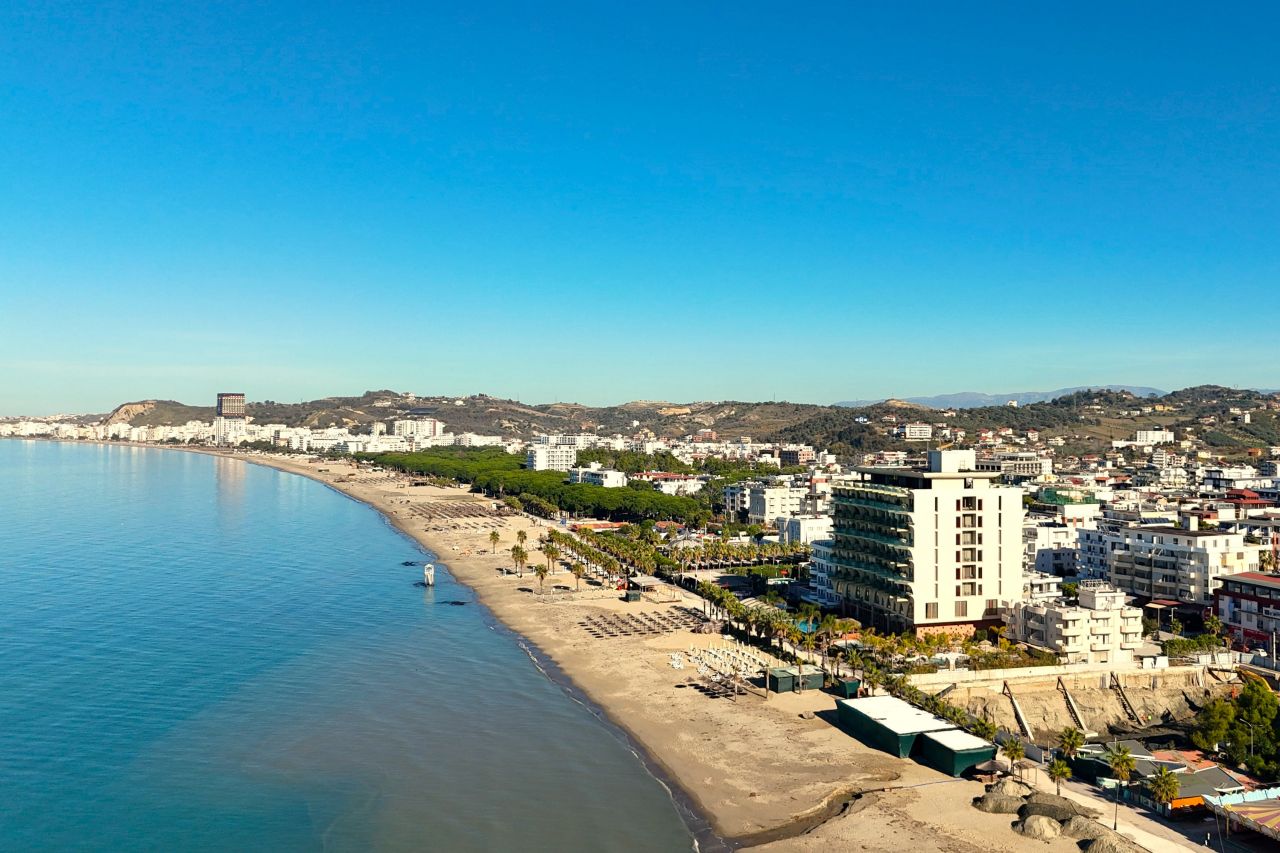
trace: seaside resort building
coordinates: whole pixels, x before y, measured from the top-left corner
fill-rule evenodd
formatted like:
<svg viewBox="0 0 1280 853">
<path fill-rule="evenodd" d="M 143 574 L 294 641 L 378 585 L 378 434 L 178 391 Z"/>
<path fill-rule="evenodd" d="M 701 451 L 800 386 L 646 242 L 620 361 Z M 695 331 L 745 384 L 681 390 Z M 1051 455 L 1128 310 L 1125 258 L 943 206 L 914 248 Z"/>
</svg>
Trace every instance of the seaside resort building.
<svg viewBox="0 0 1280 853">
<path fill-rule="evenodd" d="M 1142 610 L 1125 605 L 1125 594 L 1104 581 L 1087 580 L 1079 582 L 1079 605 L 1071 605 L 1061 598 L 1048 601 L 1027 600 L 1011 602 L 1004 612 L 1008 639 L 1057 653 L 1067 663 L 1132 664 L 1134 651 L 1142 645 Z"/>
<path fill-rule="evenodd" d="M 863 480 L 844 483 L 835 488 L 833 506 L 832 582 L 844 611 L 877 630 L 972 634 L 976 627 L 999 623 L 1003 601 L 1022 597 L 1022 490 L 993 484 L 1000 472 L 976 472 L 974 451 L 930 451 L 927 469 L 885 468 L 856 468 Z"/>
</svg>

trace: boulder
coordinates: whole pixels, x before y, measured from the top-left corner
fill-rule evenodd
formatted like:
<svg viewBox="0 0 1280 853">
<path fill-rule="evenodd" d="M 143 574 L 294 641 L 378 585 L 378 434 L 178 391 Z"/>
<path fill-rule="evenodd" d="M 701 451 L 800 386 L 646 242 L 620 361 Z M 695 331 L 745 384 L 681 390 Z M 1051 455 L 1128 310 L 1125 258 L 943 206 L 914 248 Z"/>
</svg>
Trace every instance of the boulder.
<svg viewBox="0 0 1280 853">
<path fill-rule="evenodd" d="M 1031 815 L 1019 823 L 1014 829 L 1026 837 L 1042 841 L 1050 841 L 1058 837 L 1061 833 L 1061 824 L 1049 817 L 1041 815 Z"/>
<path fill-rule="evenodd" d="M 1074 814 L 1090 817 L 1096 817 L 1102 813 L 1098 810 L 1087 806 L 1069 798 L 1049 793 L 1037 792 L 1031 794 L 1026 798 L 1028 803 L 1036 803 L 1052 805 L 1072 810 Z"/>
<path fill-rule="evenodd" d="M 1064 822 L 1062 826 L 1063 834 L 1072 838 L 1084 840 L 1095 840 L 1113 832 L 1099 823 L 1086 817 L 1077 815 Z"/>
<path fill-rule="evenodd" d="M 1005 778 L 987 787 L 988 793 L 995 793 L 1008 796 L 1025 797 L 1035 791 L 1031 786 L 1012 778 Z"/>
<path fill-rule="evenodd" d="M 1076 810 L 1072 807 L 1068 807 L 1047 803 L 1028 802 L 1019 807 L 1018 814 L 1024 820 L 1032 816 L 1044 816 L 1060 823 L 1077 816 Z"/>
<path fill-rule="evenodd" d="M 975 799 L 973 805 L 980 811 L 996 814 L 1017 814 L 1024 803 L 1020 797 L 1009 796 L 997 793 L 989 793 Z"/>
<path fill-rule="evenodd" d="M 1090 853 L 1145 853 L 1145 848 L 1127 838 L 1112 831 L 1108 831 L 1106 835 L 1090 842 L 1086 850 Z"/>
</svg>

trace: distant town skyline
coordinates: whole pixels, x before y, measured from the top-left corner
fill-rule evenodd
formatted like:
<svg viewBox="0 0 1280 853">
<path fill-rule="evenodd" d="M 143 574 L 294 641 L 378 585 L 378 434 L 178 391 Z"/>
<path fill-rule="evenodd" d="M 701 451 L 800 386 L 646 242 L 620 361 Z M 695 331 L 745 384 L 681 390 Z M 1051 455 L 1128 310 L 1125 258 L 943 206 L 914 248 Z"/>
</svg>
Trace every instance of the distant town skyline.
<svg viewBox="0 0 1280 853">
<path fill-rule="evenodd" d="M 1197 4 L 949 7 L 828 5 L 806 16 L 759 3 L 724 8 L 655 3 L 634 9 L 490 3 L 459 10 L 320 9 L 310 5 L 159 9 L 107 3 L 90 7 L 16 6 L 0 10 L 7 41 L 0 77 L 6 124 L 0 215 L 0 415 L 102 410 L 144 397 L 199 402 L 230 386 L 257 398 L 302 400 L 379 388 L 602 404 L 634 399 L 831 401 L 1105 384 L 1279 386 L 1258 321 L 1280 309 L 1280 176 L 1273 33 L 1280 11 L 1266 3 L 1212 9 Z"/>
</svg>

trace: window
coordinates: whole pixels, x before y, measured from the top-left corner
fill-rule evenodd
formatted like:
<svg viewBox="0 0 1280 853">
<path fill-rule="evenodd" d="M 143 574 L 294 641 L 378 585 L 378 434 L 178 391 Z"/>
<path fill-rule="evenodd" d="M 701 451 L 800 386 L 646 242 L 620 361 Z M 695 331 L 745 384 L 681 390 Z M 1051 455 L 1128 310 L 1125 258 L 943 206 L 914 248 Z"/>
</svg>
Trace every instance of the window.
<svg viewBox="0 0 1280 853">
<path fill-rule="evenodd" d="M 967 607 L 967 602 L 963 601 L 957 601 L 955 604 L 955 616 L 958 618 L 965 618 L 968 616 Z"/>
<path fill-rule="evenodd" d="M 985 610 L 989 612 L 995 611 L 999 609 L 999 603 L 997 599 L 986 599 Z"/>
<path fill-rule="evenodd" d="M 925 607 L 925 619 L 938 619 L 938 602 L 928 602 Z"/>
</svg>

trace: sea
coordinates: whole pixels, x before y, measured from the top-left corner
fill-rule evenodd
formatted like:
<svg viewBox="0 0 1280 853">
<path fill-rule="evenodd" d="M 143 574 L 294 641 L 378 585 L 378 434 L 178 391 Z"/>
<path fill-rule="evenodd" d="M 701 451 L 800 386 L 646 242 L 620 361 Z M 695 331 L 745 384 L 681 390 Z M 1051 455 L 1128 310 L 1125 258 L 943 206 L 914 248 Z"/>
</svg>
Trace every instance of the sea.
<svg viewBox="0 0 1280 853">
<path fill-rule="evenodd" d="M 390 526 L 378 512 L 317 482 L 242 461 L 174 450 L 41 441 L 0 440 L 0 851 L 678 851 L 695 849 L 688 816 L 619 732 L 559 680 L 443 568 L 433 589 L 421 586 L 422 563 L 436 560 Z"/>
</svg>

